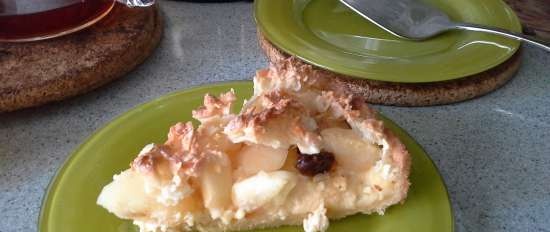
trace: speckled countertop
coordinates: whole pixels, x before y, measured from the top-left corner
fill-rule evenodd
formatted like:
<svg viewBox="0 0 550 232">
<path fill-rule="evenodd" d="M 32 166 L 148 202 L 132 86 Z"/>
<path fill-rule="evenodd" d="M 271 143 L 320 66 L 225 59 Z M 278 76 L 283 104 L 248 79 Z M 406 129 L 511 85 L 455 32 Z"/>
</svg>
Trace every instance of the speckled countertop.
<svg viewBox="0 0 550 232">
<path fill-rule="evenodd" d="M 151 58 L 125 78 L 85 95 L 69 100 L 37 108 L 0 115 L 0 228 L 0 232 L 35 231 L 42 198 L 48 183 L 65 158 L 96 129 L 133 107 L 173 91 L 216 81 L 249 79 L 257 69 L 266 66 L 266 61 L 256 43 L 256 31 L 252 15 L 252 4 L 243 2 L 223 4 L 203 4 L 162 1 L 162 10 L 166 17 L 165 35 L 159 47 Z M 445 106 L 416 108 L 376 107 L 403 127 L 426 149 L 440 170 L 448 187 L 453 205 L 457 231 L 550 231 L 550 54 L 530 47 L 526 47 L 522 66 L 516 78 L 501 89 L 487 96 L 463 103 Z"/>
</svg>

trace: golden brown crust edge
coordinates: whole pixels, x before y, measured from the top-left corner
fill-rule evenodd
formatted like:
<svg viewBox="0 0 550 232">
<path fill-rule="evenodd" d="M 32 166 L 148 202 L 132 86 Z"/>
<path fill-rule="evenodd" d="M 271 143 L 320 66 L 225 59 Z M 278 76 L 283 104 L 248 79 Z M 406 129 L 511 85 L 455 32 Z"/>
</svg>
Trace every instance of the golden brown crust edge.
<svg viewBox="0 0 550 232">
<path fill-rule="evenodd" d="M 388 142 L 393 148 L 391 155 L 393 161 L 400 171 L 401 175 L 399 178 L 404 185 L 402 186 L 400 194 L 401 198 L 400 202 L 403 204 L 407 196 L 410 185 L 409 179 L 411 168 L 412 162 L 410 154 L 406 148 L 406 147 L 393 132 L 386 128 L 384 133 L 385 133 L 387 137 Z"/>
</svg>

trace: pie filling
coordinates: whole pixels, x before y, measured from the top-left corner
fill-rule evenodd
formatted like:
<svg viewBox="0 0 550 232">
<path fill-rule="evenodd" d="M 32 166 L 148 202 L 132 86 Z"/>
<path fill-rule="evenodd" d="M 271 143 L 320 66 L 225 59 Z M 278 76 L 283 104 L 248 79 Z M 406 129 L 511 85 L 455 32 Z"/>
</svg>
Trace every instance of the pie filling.
<svg viewBox="0 0 550 232">
<path fill-rule="evenodd" d="M 325 231 L 329 225 L 328 218 L 335 219 L 358 213 L 374 213 L 383 214 L 386 208 L 405 200 L 409 184 L 410 158 L 403 144 L 376 118 L 376 113 L 362 101 L 332 88 L 329 82 L 310 75 L 296 76 L 296 71 L 285 67 L 272 67 L 267 70 L 260 70 L 254 79 L 254 96 L 246 101 L 239 115 L 229 112 L 235 98 L 233 91 L 215 97 L 207 95 L 204 100 L 204 105 L 193 112 L 193 117 L 201 123 L 196 129 L 190 122 L 176 124 L 170 128 L 165 144 L 151 144 L 144 147 L 128 169 L 113 177 L 113 182 L 105 186 L 96 202 L 120 218 L 130 219 L 144 231 L 185 231 L 194 230 L 205 231 L 240 230 L 302 224 L 306 232 Z"/>
</svg>

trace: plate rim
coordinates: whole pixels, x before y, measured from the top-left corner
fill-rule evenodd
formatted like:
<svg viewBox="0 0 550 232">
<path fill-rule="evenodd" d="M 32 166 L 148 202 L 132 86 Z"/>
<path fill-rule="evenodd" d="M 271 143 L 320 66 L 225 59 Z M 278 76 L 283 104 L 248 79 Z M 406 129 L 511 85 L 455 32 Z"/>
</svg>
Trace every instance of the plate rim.
<svg viewBox="0 0 550 232">
<path fill-rule="evenodd" d="M 69 165 L 77 156 L 76 155 L 88 144 L 92 142 L 95 138 L 99 136 L 100 132 L 116 125 L 120 121 L 150 107 L 154 107 L 155 103 L 184 94 L 204 89 L 208 89 L 213 87 L 226 86 L 232 89 L 232 85 L 251 85 L 252 81 L 239 80 L 235 81 L 224 81 L 194 85 L 186 88 L 173 91 L 132 107 L 128 110 L 121 113 L 109 120 L 104 124 L 96 129 L 83 139 L 81 143 L 73 150 L 69 154 L 64 160 L 51 178 L 44 192 L 38 215 L 37 228 L 37 232 L 48 232 L 49 217 L 50 213 L 52 200 L 58 187 L 61 176 L 65 171 Z M 404 135 L 411 139 L 412 144 L 418 147 L 423 152 L 430 163 L 434 168 L 441 183 L 445 191 L 446 202 L 449 206 L 449 213 L 451 225 L 450 232 L 455 232 L 455 216 L 452 202 L 447 185 L 439 169 L 433 160 L 423 147 L 404 129 L 392 120 L 377 111 L 377 115 L 382 118 L 391 122 L 397 129 L 402 131 Z"/>
<path fill-rule="evenodd" d="M 462 72 L 454 77 L 447 78 L 443 78 L 440 80 L 418 80 L 404 81 L 388 80 L 389 75 L 385 75 L 381 73 L 370 74 L 368 75 L 379 76 L 378 78 L 367 77 L 364 70 L 362 75 L 352 70 L 343 70 L 340 68 L 333 68 L 331 64 L 325 65 L 320 63 L 318 59 L 312 58 L 308 58 L 298 52 L 294 52 L 283 42 L 272 39 L 274 35 L 266 29 L 265 22 L 262 21 L 258 15 L 260 11 L 260 5 L 263 2 L 270 2 L 270 0 L 254 0 L 254 20 L 259 31 L 272 43 L 278 48 L 286 53 L 296 57 L 307 63 L 338 74 L 345 75 L 354 78 L 361 79 L 384 82 L 393 83 L 421 84 L 426 83 L 434 83 L 457 80 L 471 76 L 494 68 L 501 64 L 517 53 L 522 43 L 518 40 L 513 47 L 513 51 L 506 53 L 507 54 L 496 59 L 492 59 L 492 63 L 482 70 L 467 72 Z M 494 0 L 503 6 L 503 11 L 508 12 L 512 21 L 512 27 L 520 32 L 522 31 L 523 27 L 519 18 L 513 9 L 506 3 L 502 0 Z"/>
</svg>

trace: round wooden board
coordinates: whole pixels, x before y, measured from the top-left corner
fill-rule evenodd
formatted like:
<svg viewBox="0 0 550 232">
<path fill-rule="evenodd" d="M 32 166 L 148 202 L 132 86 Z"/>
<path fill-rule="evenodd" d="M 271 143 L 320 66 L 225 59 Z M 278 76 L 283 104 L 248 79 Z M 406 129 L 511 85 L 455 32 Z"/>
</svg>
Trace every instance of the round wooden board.
<svg viewBox="0 0 550 232">
<path fill-rule="evenodd" d="M 331 78 L 338 87 L 355 95 L 364 97 L 367 102 L 375 104 L 403 106 L 424 106 L 448 104 L 468 100 L 488 93 L 500 87 L 513 77 L 520 65 L 521 51 L 518 51 L 507 61 L 493 68 L 478 74 L 455 80 L 441 82 L 425 83 L 401 83 L 377 81 L 364 79 L 360 79 L 336 73 L 313 66 L 314 75 L 318 75 L 327 78 Z M 303 61 L 284 52 L 278 48 L 266 39 L 258 29 L 258 38 L 260 46 L 267 56 L 269 61 L 276 64 L 280 64 L 286 62 L 300 70 L 300 66 L 311 66 Z"/>
<path fill-rule="evenodd" d="M 157 6 L 146 8 L 130 8 L 117 4 L 109 15 L 94 25 L 82 31 L 54 39 L 25 43 L 0 43 L 0 112 L 12 111 L 56 101 L 87 92 L 118 78 L 123 76 L 145 60 L 152 52 L 160 40 L 162 32 L 162 23 Z"/>
</svg>

